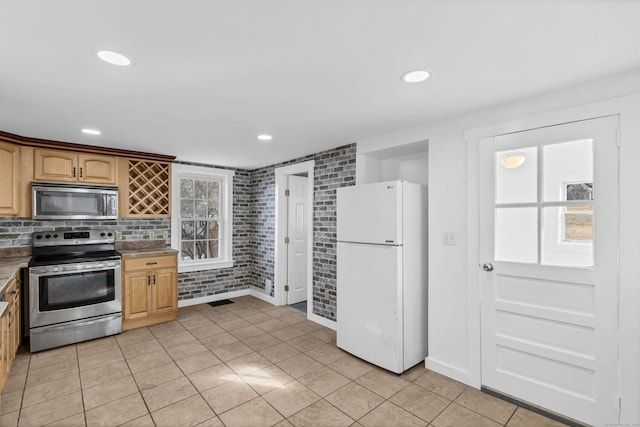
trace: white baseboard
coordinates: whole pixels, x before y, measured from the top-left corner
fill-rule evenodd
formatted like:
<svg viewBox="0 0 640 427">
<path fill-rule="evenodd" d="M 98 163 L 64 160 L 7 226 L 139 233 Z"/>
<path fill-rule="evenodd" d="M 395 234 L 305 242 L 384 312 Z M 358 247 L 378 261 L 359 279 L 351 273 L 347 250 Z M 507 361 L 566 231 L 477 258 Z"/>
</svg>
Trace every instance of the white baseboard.
<svg viewBox="0 0 640 427">
<path fill-rule="evenodd" d="M 206 303 L 216 301 L 232 298 L 248 295 L 250 295 L 250 289 L 243 289 L 241 290 L 228 292 L 224 293 L 216 294 L 198 298 L 179 300 L 178 305 L 179 308 L 184 307 Z"/>
<path fill-rule="evenodd" d="M 333 330 L 336 330 L 336 322 L 317 315 L 312 313 L 308 313 L 307 315 L 307 319 L 314 322 Z"/>
<path fill-rule="evenodd" d="M 261 300 L 269 303 L 273 305 L 276 305 L 275 300 L 275 298 L 263 292 L 258 288 L 254 288 L 252 287 L 248 290 L 250 290 L 250 295 L 257 298 Z"/>
<path fill-rule="evenodd" d="M 480 384 L 475 384 L 469 377 L 469 373 L 467 370 L 461 369 L 457 367 L 434 359 L 428 356 L 425 360 L 425 367 L 428 369 L 448 377 L 465 384 L 480 389 Z"/>
</svg>

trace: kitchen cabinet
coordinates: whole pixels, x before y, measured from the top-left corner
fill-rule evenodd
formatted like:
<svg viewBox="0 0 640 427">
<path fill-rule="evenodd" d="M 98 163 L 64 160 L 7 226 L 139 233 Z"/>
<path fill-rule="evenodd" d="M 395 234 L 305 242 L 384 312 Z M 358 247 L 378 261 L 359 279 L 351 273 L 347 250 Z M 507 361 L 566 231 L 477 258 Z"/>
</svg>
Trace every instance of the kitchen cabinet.
<svg viewBox="0 0 640 427">
<path fill-rule="evenodd" d="M 8 331 L 9 317 L 8 310 L 5 311 L 0 320 L 0 392 L 4 390 L 5 383 L 8 376 L 9 368 L 9 360 Z"/>
<path fill-rule="evenodd" d="M 29 216 L 30 207 L 29 188 L 31 180 L 32 167 L 30 165 L 30 160 L 33 150 L 30 148 L 22 147 L 18 145 L 0 141 L 0 216 Z"/>
<path fill-rule="evenodd" d="M 39 148 L 34 150 L 34 180 L 41 181 L 47 181 L 77 183 L 115 185 L 117 182 L 117 158 L 113 156 L 85 153 L 79 153 L 71 151 L 60 150 L 42 149 Z"/>
<path fill-rule="evenodd" d="M 176 319 L 178 294 L 177 289 L 177 254 L 143 257 L 125 258 L 123 262 L 123 330 L 156 324 Z"/>
<path fill-rule="evenodd" d="M 169 218 L 171 214 L 171 163 L 167 162 L 126 158 L 120 158 L 118 167 L 119 173 L 119 218 Z"/>
<path fill-rule="evenodd" d="M 20 330 L 21 326 L 20 317 L 21 310 L 20 303 L 20 283 L 18 278 L 14 278 L 6 289 L 4 296 L 5 301 L 9 303 L 8 312 L 8 344 L 10 361 L 14 361 L 13 360 L 20 344 Z"/>
<path fill-rule="evenodd" d="M 0 390 L 3 390 L 5 383 L 21 341 L 21 327 L 20 320 L 21 316 L 20 299 L 20 279 L 16 277 L 11 280 L 6 288 L 4 295 L 5 301 L 8 305 L 6 310 L 0 321 Z"/>
</svg>

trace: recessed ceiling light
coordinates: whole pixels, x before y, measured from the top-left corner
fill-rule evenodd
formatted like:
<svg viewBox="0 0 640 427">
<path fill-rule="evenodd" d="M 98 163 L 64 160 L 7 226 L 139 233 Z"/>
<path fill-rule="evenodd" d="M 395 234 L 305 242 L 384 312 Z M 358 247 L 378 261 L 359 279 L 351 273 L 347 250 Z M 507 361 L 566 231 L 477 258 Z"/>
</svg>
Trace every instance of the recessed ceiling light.
<svg viewBox="0 0 640 427">
<path fill-rule="evenodd" d="M 97 51 L 97 56 L 104 61 L 113 65 L 126 66 L 130 65 L 132 61 L 127 57 L 119 53 L 111 51 Z"/>
<path fill-rule="evenodd" d="M 262 134 L 257 136 L 257 139 L 261 141 L 268 141 L 272 140 L 272 136 L 267 134 Z"/>
<path fill-rule="evenodd" d="M 85 128 L 81 129 L 81 131 L 86 134 L 93 135 L 100 135 L 101 133 L 101 131 L 99 130 L 87 128 Z"/>
<path fill-rule="evenodd" d="M 409 83 L 414 83 L 421 82 L 429 78 L 429 72 L 422 70 L 415 70 L 406 73 L 402 75 L 402 80 Z"/>
</svg>

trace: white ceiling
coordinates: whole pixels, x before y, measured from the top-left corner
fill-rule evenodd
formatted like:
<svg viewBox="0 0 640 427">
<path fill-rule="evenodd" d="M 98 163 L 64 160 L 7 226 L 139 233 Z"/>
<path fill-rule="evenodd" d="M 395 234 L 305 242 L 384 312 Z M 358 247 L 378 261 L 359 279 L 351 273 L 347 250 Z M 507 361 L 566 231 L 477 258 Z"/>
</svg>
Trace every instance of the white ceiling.
<svg viewBox="0 0 640 427">
<path fill-rule="evenodd" d="M 631 0 L 440 0 L 55 0 L 0 0 L 0 130 L 25 136 L 175 155 L 181 160 L 249 168 L 263 166 L 516 99 L 531 96 L 640 67 L 640 2 Z M 95 51 L 114 50 L 134 58 L 133 67 L 114 67 L 97 59 Z M 411 69 L 427 69 L 433 76 L 421 84 L 404 84 L 399 77 Z M 83 127 L 102 129 L 103 135 L 94 138 L 78 132 Z M 271 133 L 275 138 L 267 144 L 255 140 L 258 133 Z"/>
</svg>

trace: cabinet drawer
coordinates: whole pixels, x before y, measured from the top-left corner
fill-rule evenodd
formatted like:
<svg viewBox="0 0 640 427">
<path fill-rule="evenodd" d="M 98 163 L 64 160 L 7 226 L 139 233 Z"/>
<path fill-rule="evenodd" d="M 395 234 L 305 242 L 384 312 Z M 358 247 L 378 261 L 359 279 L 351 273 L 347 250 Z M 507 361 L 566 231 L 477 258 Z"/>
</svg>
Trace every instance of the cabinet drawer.
<svg viewBox="0 0 640 427">
<path fill-rule="evenodd" d="M 161 256 L 138 258 L 124 259 L 124 271 L 145 270 L 158 268 L 177 267 L 177 255 L 166 255 Z"/>
</svg>

